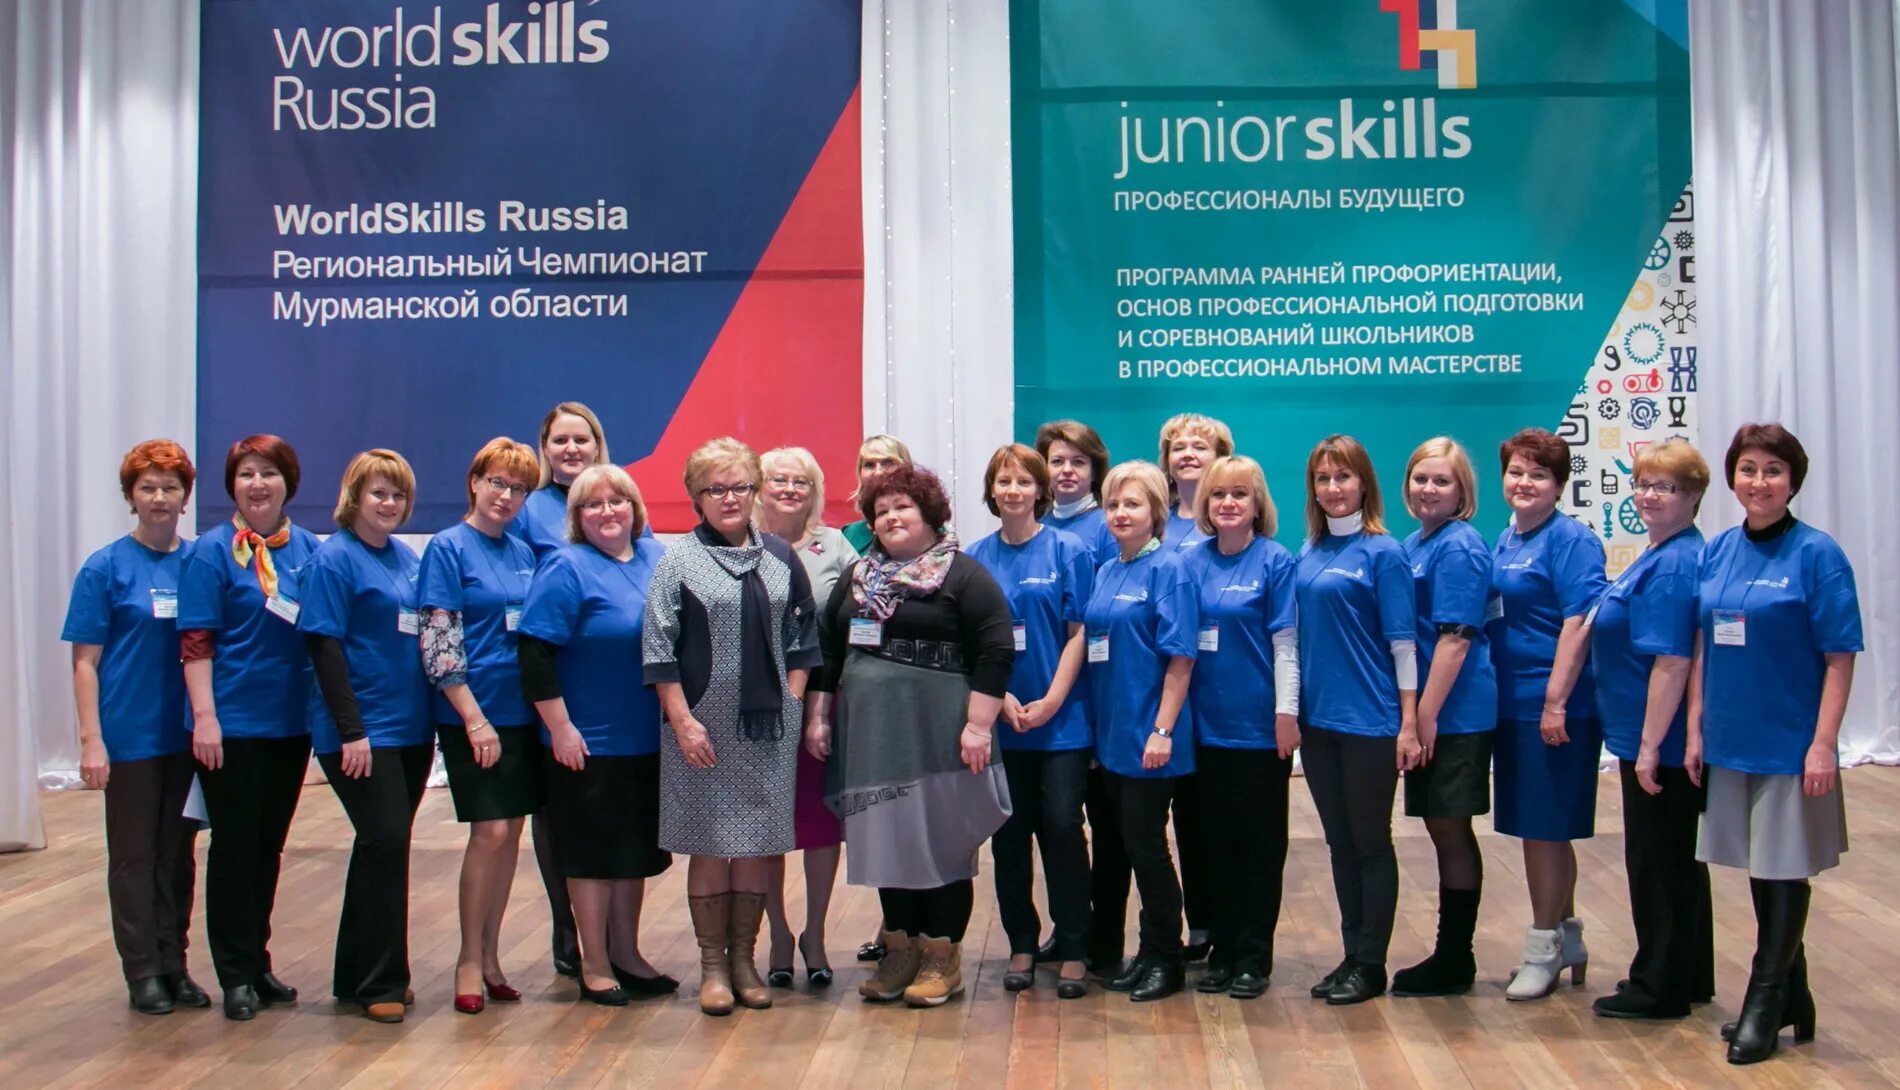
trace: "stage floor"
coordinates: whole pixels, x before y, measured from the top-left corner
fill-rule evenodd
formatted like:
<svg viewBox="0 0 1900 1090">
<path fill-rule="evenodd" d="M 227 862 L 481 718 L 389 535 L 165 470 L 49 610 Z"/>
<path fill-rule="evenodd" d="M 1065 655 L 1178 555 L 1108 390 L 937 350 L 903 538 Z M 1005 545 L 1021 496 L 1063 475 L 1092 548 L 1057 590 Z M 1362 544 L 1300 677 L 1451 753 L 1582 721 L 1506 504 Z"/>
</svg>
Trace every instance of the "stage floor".
<svg viewBox="0 0 1900 1090">
<path fill-rule="evenodd" d="M 416 1007 L 403 1025 L 380 1025 L 337 1011 L 325 997 L 350 827 L 313 767 L 287 856 L 272 942 L 278 973 L 309 998 L 241 1025 L 221 1018 L 200 920 L 192 930 L 193 972 L 214 994 L 214 1008 L 149 1019 L 128 1010 L 111 941 L 104 888 L 101 796 L 87 791 L 43 795 L 50 850 L 0 859 L 0 1087 L 82 1086 L 373 1087 L 604 1086 L 1022 1086 L 1362 1085 L 1395 1088 L 1760 1084 L 1792 1087 L 1900 1085 L 1900 853 L 1900 769 L 1868 768 L 1846 773 L 1852 849 L 1842 867 L 1817 881 L 1808 944 L 1819 1013 L 1819 1039 L 1747 1070 L 1726 1066 L 1716 1028 L 1739 1008 L 1755 931 L 1744 877 L 1717 873 L 1718 1000 L 1681 1023 L 1612 1022 L 1592 1016 L 1589 1001 L 1613 987 L 1631 954 L 1616 778 L 1601 778 L 1598 837 L 1581 843 L 1580 909 L 1593 959 L 1589 984 L 1528 1005 L 1503 1000 L 1504 976 L 1516 963 L 1529 913 L 1516 843 L 1485 832 L 1487 883 L 1479 940 L 1480 985 L 1470 996 L 1332 1008 L 1306 998 L 1306 987 L 1337 960 L 1338 944 L 1326 852 L 1307 792 L 1296 784 L 1286 898 L 1272 988 L 1253 1003 L 1187 993 L 1147 1006 L 1094 989 L 1084 1001 L 1058 1001 L 1046 971 L 1034 990 L 1014 997 L 1000 987 L 1008 946 L 995 917 L 986 857 L 966 952 L 966 997 L 930 1012 L 863 1004 L 854 989 L 867 970 L 850 959 L 877 924 L 873 891 L 839 885 L 829 943 L 838 979 L 828 992 L 781 991 L 774 1009 L 703 1018 L 691 997 L 698 977 L 680 863 L 649 885 L 643 952 L 686 985 L 679 996 L 614 1010 L 575 1003 L 576 986 L 551 974 L 540 884 L 524 849 L 502 961 L 527 1001 L 464 1017 L 450 1007 L 456 938 L 455 882 L 463 840 L 446 791 L 431 791 L 418 818 L 411 915 Z M 1392 954 L 1395 968 L 1424 956 L 1433 936 L 1434 859 L 1420 822 L 1397 820 L 1403 896 Z M 787 888 L 797 923 L 803 908 L 795 864 Z"/>
</svg>

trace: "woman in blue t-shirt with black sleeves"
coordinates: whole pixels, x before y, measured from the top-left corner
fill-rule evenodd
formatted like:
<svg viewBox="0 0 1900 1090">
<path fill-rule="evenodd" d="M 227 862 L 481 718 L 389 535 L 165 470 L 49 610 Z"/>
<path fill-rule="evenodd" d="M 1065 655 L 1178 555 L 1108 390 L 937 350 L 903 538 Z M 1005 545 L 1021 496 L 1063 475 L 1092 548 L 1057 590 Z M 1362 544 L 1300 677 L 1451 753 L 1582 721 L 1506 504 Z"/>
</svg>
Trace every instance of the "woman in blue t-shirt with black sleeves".
<svg viewBox="0 0 1900 1090">
<path fill-rule="evenodd" d="M 182 815 L 193 773 L 177 632 L 179 586 L 189 546 L 178 535 L 178 522 L 191 493 L 195 470 L 186 452 L 170 439 L 139 443 L 121 460 L 121 491 L 137 520 L 132 531 L 91 555 L 76 576 L 61 638 L 71 644 L 82 779 L 89 788 L 104 790 L 109 899 L 114 937 L 132 1009 L 147 1015 L 167 1014 L 177 1005 L 205 1007 L 210 1000 L 186 972 L 185 955 L 195 876 L 195 824 Z"/>
<path fill-rule="evenodd" d="M 374 449 L 355 455 L 345 470 L 334 515 L 338 529 L 318 550 L 307 569 L 299 630 L 304 634 L 329 716 L 312 731 L 317 760 L 356 832 L 341 907 L 334 963 L 333 995 L 342 1002 L 359 1004 L 373 1022 L 400 1022 L 412 997 L 407 935 L 411 832 L 433 759 L 430 695 L 419 652 L 418 558 L 411 548 L 393 536 L 413 511 L 415 477 L 407 461 L 393 450 Z"/>
<path fill-rule="evenodd" d="M 204 879 L 206 932 L 228 1019 L 251 1020 L 262 1006 L 296 1002 L 298 991 L 275 976 L 268 944 L 283 850 L 309 762 L 311 725 L 327 716 L 315 694 L 311 661 L 297 626 L 302 606 L 303 571 L 319 547 L 317 537 L 282 514 L 300 482 L 300 464 L 293 448 L 278 436 L 259 433 L 240 440 L 227 451 L 223 480 L 236 509 L 231 520 L 205 531 L 195 543 L 181 580 L 178 607 L 180 653 L 192 717 L 192 750 L 211 831 Z"/>
<path fill-rule="evenodd" d="M 1195 762 L 1193 713 L 1186 702 L 1199 622 L 1199 595 L 1181 555 L 1164 547 L 1168 513 L 1167 481 L 1157 466 L 1138 461 L 1121 464 L 1109 472 L 1103 486 L 1108 524 L 1120 550 L 1098 570 L 1084 617 L 1086 673 L 1094 718 L 1096 757 L 1106 772 L 1140 899 L 1140 941 L 1137 955 L 1107 985 L 1111 990 L 1129 992 L 1135 1002 L 1162 999 L 1183 987 L 1182 893 L 1170 853 L 1166 827 L 1180 777 L 1193 773 Z"/>
<path fill-rule="evenodd" d="M 1493 585 L 1498 604 L 1487 609 L 1486 633 L 1498 679 L 1499 711 L 1495 753 L 1495 826 L 1500 833 L 1521 838 L 1533 915 L 1521 964 L 1506 989 L 1509 1000 L 1538 1000 L 1556 988 L 1561 970 L 1570 968 L 1574 984 L 1583 984 L 1588 957 L 1575 907 L 1577 860 L 1573 841 L 1593 836 L 1601 739 L 1593 679 L 1585 666 L 1589 648 L 1584 618 L 1606 588 L 1603 544 L 1587 525 L 1556 510 L 1570 471 L 1570 446 L 1548 430 L 1528 427 L 1500 444 L 1504 495 L 1513 517 L 1493 547 Z"/>
<path fill-rule="evenodd" d="M 1757 943 L 1740 1019 L 1725 1030 L 1731 1063 L 1753 1063 L 1774 1054 L 1780 1028 L 1793 1025 L 1797 1042 L 1812 1039 L 1816 1023 L 1803 943 L 1813 876 L 1838 864 L 1847 846 L 1846 816 L 1838 768 L 1838 736 L 1863 638 L 1854 572 L 1833 538 L 1797 519 L 1788 509 L 1808 471 L 1808 457 L 1795 435 L 1773 423 L 1744 425 L 1733 438 L 1724 461 L 1728 483 L 1747 514 L 1743 525 L 1726 530 L 1707 545 L 1701 566 L 1699 662 L 1692 678 L 1685 765 L 1694 776 L 1706 764 L 1707 803 L 1696 856 L 1706 862 L 1748 870 L 1757 918 Z"/>
<path fill-rule="evenodd" d="M 515 1002 L 521 993 L 509 985 L 499 962 L 499 931 L 513 881 L 523 818 L 541 809 L 545 788 L 536 723 L 522 693 L 515 636 L 536 562 L 530 545 L 506 533 L 537 475 L 532 448 L 500 436 L 480 448 L 467 472 L 469 511 L 463 520 L 433 536 L 422 554 L 419 581 L 423 667 L 436 692 L 433 717 L 458 820 L 470 826 L 459 882 L 461 946 L 457 961 L 453 1004 L 462 1013 L 481 1013 L 488 998 Z"/>
<path fill-rule="evenodd" d="M 1213 906 L 1212 949 L 1197 991 L 1250 999 L 1263 995 L 1271 976 L 1288 841 L 1288 793 L 1293 754 L 1298 745 L 1299 674 L 1294 559 L 1276 540 L 1277 514 L 1260 465 L 1249 457 L 1217 458 L 1204 472 L 1196 499 L 1197 527 L 1208 538 L 1187 557 L 1200 597 L 1197 679 L 1190 692 L 1199 749 L 1197 785 L 1209 835 L 1209 876 Z"/>
<path fill-rule="evenodd" d="M 1417 674 L 1413 591 L 1402 547 L 1385 530 L 1378 482 L 1365 447 L 1350 436 L 1333 435 L 1318 443 L 1307 460 L 1307 540 L 1298 558 L 1297 596 L 1300 627 L 1301 727 L 1305 777 L 1326 835 L 1339 910 L 1345 959 L 1309 991 L 1333 1005 L 1362 1003 L 1386 991 L 1385 961 L 1398 899 L 1399 875 L 1391 837 L 1391 810 L 1399 774 L 1415 766 L 1420 754 L 1416 720 Z"/>
<path fill-rule="evenodd" d="M 1649 532 L 1649 546 L 1603 595 L 1586 620 L 1606 748 L 1619 759 L 1627 880 L 1637 948 L 1624 986 L 1593 1003 L 1597 1015 L 1615 1018 L 1678 1019 L 1689 1015 L 1691 1002 L 1708 1002 L 1714 991 L 1711 889 L 1708 868 L 1694 857 L 1704 793 L 1682 766 L 1686 739 L 1687 686 L 1696 634 L 1699 573 L 1704 539 L 1693 523 L 1711 474 L 1701 455 L 1685 440 L 1673 439 L 1643 448 L 1635 457 L 1631 489 L 1637 510 Z"/>
<path fill-rule="evenodd" d="M 965 551 L 990 571 L 1008 599 L 1016 654 L 1001 716 L 1008 729 L 997 731 L 1013 812 L 992 838 L 998 909 L 1009 939 L 1011 956 L 1002 981 L 1009 992 L 1031 987 L 1041 925 L 1033 898 L 1032 840 L 1040 847 L 1059 969 L 1058 996 L 1077 999 L 1086 992 L 1085 962 L 1090 923 L 1088 846 L 1083 826 L 1083 806 L 1094 736 L 1080 679 L 1084 651 L 1083 620 L 1095 569 L 1092 552 L 1074 535 L 1040 524 L 1053 494 L 1048 466 L 1034 449 L 1013 443 L 993 453 L 985 474 L 986 503 L 1003 525 Z"/>
<path fill-rule="evenodd" d="M 1419 656 L 1426 671 L 1418 702 L 1419 764 L 1405 774 L 1405 814 L 1423 819 L 1434 846 L 1440 882 L 1435 950 L 1425 961 L 1393 974 L 1392 991 L 1395 996 L 1438 996 L 1468 992 L 1475 980 L 1474 936 L 1482 886 L 1482 857 L 1471 819 L 1490 810 L 1490 778 L 1497 707 L 1496 678 L 1482 628 L 1491 591 L 1492 563 L 1489 547 L 1469 522 L 1478 508 L 1473 471 L 1465 448 L 1445 436 L 1422 443 L 1409 458 L 1404 479 L 1405 506 L 1421 525 L 1403 544 L 1414 589 Z"/>
</svg>

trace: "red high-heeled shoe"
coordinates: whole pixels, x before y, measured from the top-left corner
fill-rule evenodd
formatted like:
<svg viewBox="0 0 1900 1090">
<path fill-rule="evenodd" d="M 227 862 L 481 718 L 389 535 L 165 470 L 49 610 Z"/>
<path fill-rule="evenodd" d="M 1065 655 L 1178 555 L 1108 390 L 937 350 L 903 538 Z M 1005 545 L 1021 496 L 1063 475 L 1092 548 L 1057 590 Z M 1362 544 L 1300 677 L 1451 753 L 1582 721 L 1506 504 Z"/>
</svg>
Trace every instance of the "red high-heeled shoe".
<svg viewBox="0 0 1900 1090">
<path fill-rule="evenodd" d="M 522 1000 L 522 993 L 517 989 L 505 983 L 498 984 L 484 980 L 484 984 L 488 998 L 498 1001 L 515 1002 Z"/>
<path fill-rule="evenodd" d="M 485 998 L 480 994 L 457 994 L 454 998 L 454 1009 L 460 1013 L 474 1015 L 482 1013 L 485 1008 Z"/>
</svg>

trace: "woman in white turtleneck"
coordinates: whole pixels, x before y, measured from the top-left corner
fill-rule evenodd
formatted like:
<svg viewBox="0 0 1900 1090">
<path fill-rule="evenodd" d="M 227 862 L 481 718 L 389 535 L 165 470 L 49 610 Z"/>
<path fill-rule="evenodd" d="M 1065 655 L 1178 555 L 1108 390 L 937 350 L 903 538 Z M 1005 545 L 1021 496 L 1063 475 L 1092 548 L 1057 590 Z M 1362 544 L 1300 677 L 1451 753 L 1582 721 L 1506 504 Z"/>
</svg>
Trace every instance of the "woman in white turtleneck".
<svg viewBox="0 0 1900 1090">
<path fill-rule="evenodd" d="M 1360 1003 L 1386 990 L 1385 960 L 1398 898 L 1398 870 L 1391 840 L 1391 812 L 1399 773 L 1418 763 L 1415 615 L 1410 574 L 1401 545 L 1385 531 L 1376 476 L 1365 448 L 1350 436 L 1335 435 L 1321 441 L 1308 458 L 1307 541 L 1300 554 L 1296 582 L 1300 636 L 1301 732 L 1305 777 L 1325 831 L 1340 911 L 1344 961 L 1310 990 L 1333 1006 Z"/>
</svg>

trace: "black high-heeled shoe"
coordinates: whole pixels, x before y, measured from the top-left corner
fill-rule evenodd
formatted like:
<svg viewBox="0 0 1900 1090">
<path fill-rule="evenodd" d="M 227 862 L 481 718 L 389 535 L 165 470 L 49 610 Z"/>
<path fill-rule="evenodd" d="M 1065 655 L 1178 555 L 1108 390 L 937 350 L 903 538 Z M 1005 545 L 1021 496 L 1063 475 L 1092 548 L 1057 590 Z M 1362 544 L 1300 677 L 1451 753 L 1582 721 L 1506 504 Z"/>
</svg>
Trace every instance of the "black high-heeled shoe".
<svg viewBox="0 0 1900 1090">
<path fill-rule="evenodd" d="M 862 944 L 855 955 L 859 962 L 872 962 L 881 961 L 885 956 L 886 948 L 882 942 L 873 941 Z"/>
<path fill-rule="evenodd" d="M 799 955 L 805 962 L 808 987 L 814 990 L 828 988 L 833 982 L 833 969 L 827 965 L 813 966 L 806 947 L 806 940 L 809 936 L 809 932 L 801 932 L 795 941 Z M 821 956 L 824 955 L 821 939 Z"/>
</svg>

